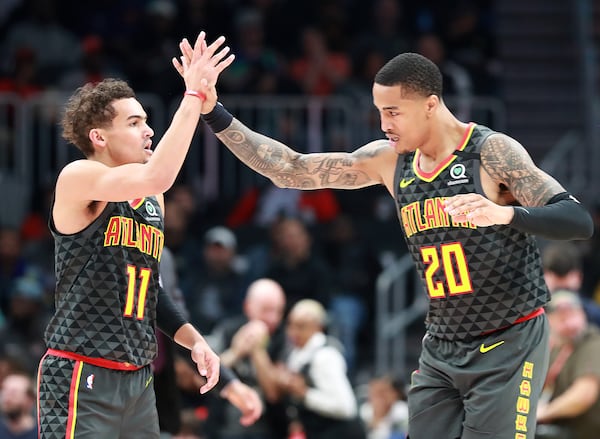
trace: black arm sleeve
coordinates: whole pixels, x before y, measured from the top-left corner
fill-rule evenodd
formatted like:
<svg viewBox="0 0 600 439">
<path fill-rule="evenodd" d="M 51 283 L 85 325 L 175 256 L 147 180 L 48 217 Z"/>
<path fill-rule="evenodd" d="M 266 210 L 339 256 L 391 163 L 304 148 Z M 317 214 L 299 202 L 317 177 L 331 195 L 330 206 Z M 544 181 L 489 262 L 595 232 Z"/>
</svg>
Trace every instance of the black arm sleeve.
<svg viewBox="0 0 600 439">
<path fill-rule="evenodd" d="M 157 314 L 157 325 L 160 330 L 172 339 L 179 328 L 188 322 L 183 313 L 173 301 L 169 294 L 164 291 L 162 287 L 159 287 L 157 306 L 156 310 Z"/>
<path fill-rule="evenodd" d="M 564 192 L 551 198 L 544 207 L 524 207 L 518 206 L 514 207 L 514 217 L 509 225 L 517 230 L 549 239 L 560 240 L 589 239 L 592 235 L 594 230 L 593 220 L 590 214 L 571 194 Z"/>
<path fill-rule="evenodd" d="M 209 113 L 202 115 L 201 117 L 214 133 L 218 133 L 222 131 L 228 127 L 231 123 L 234 117 L 225 109 L 221 103 L 217 102 L 213 110 Z"/>
<path fill-rule="evenodd" d="M 228 384 L 238 378 L 233 371 L 229 368 L 220 364 L 220 377 L 215 389 L 219 391 L 223 390 Z"/>
</svg>

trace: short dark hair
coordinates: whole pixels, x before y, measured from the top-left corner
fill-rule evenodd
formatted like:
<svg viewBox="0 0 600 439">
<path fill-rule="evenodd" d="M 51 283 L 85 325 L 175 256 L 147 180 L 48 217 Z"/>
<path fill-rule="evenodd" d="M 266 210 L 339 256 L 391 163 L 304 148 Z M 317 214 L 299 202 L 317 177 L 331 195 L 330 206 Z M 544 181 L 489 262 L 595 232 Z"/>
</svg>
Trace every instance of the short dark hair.
<svg viewBox="0 0 600 439">
<path fill-rule="evenodd" d="M 565 276 L 572 271 L 577 270 L 582 270 L 582 255 L 579 248 L 574 243 L 568 242 L 554 242 L 546 245 L 542 251 L 542 259 L 543 269 L 553 273 L 561 277 Z"/>
<path fill-rule="evenodd" d="M 117 113 L 112 104 L 115 100 L 134 97 L 135 93 L 125 81 L 112 78 L 108 78 L 95 84 L 89 83 L 77 89 L 66 103 L 61 123 L 63 131 L 63 138 L 74 145 L 83 152 L 86 157 L 93 154 L 93 147 L 88 136 L 91 129 L 110 126 Z"/>
<path fill-rule="evenodd" d="M 375 83 L 385 86 L 390 86 L 401 85 L 422 96 L 437 95 L 435 96 L 442 97 L 442 75 L 437 65 L 427 58 L 417 53 L 406 52 L 398 55 L 390 60 L 379 70 L 374 79 Z"/>
</svg>

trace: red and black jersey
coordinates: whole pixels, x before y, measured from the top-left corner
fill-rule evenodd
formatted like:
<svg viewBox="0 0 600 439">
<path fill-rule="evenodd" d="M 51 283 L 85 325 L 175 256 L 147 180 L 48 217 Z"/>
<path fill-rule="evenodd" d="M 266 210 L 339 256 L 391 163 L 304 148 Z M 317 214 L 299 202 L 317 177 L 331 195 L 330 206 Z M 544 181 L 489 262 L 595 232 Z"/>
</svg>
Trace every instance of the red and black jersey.
<svg viewBox="0 0 600 439">
<path fill-rule="evenodd" d="M 477 227 L 468 222 L 456 223 L 443 209 L 443 201 L 448 197 L 463 193 L 478 193 L 484 195 L 480 179 L 480 149 L 484 141 L 493 131 L 486 127 L 470 124 L 462 142 L 454 153 L 429 174 L 418 168 L 420 151 L 400 156 L 396 166 L 394 185 L 397 210 L 407 243 L 429 298 L 429 308 L 426 321 L 427 332 L 444 339 L 464 340 L 510 325 L 544 305 L 550 298 L 544 281 L 539 251 L 534 237 L 507 226 Z"/>
<path fill-rule="evenodd" d="M 141 366 L 151 363 L 157 352 L 155 333 L 156 307 L 159 284 L 159 263 L 164 243 L 163 216 L 156 198 L 150 197 L 130 202 L 110 202 L 97 219 L 81 232 L 65 235 L 57 232 L 51 221 L 50 228 L 55 240 L 55 269 L 56 273 L 55 312 L 46 330 L 45 339 L 49 349 L 72 352 L 88 357 L 99 358 Z"/>
</svg>

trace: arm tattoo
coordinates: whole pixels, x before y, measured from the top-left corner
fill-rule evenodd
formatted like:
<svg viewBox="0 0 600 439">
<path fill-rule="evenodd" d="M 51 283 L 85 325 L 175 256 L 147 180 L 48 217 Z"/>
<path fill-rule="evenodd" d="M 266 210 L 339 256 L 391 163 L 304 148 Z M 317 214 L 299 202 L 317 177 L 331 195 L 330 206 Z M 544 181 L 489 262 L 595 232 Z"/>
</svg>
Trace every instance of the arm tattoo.
<svg viewBox="0 0 600 439">
<path fill-rule="evenodd" d="M 535 166 L 531 158 L 524 148 L 515 141 L 503 135 L 493 135 L 485 141 L 481 151 L 481 159 L 482 165 L 495 182 L 507 185 L 510 191 L 521 204 L 534 207 L 543 205 L 556 194 L 565 190 L 555 180 Z"/>
<path fill-rule="evenodd" d="M 230 149 L 232 153 L 253 170 L 269 178 L 279 187 L 304 189 L 335 188 L 346 189 L 363 187 L 374 183 L 368 175 L 354 166 L 356 162 L 362 156 L 345 153 L 327 153 L 301 154 L 275 140 L 250 130 L 235 118 L 229 127 L 217 134 L 218 138 Z M 376 155 L 376 151 L 369 153 Z M 362 157 L 367 157 L 364 152 Z"/>
</svg>

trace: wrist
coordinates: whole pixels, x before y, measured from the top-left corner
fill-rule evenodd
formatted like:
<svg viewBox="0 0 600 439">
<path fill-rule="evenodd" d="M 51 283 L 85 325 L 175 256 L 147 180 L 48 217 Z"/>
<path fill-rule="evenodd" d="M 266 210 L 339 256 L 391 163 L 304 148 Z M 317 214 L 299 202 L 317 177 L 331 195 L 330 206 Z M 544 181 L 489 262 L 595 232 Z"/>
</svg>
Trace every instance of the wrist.
<svg viewBox="0 0 600 439">
<path fill-rule="evenodd" d="M 506 225 L 510 225 L 515 215 L 515 208 L 512 206 L 506 206 L 505 209 L 506 213 L 504 222 L 502 224 Z"/>
<path fill-rule="evenodd" d="M 234 386 L 238 386 L 236 385 L 240 382 L 237 378 L 232 380 L 224 386 L 224 387 L 220 392 L 220 396 L 225 399 L 229 399 L 230 396 L 232 391 L 234 391 Z"/>
<path fill-rule="evenodd" d="M 224 130 L 232 123 L 233 117 L 223 106 L 223 105 L 217 102 L 213 109 L 208 113 L 202 115 L 201 117 L 214 133 L 218 133 Z"/>
<path fill-rule="evenodd" d="M 194 90 L 187 90 L 184 92 L 184 96 L 191 96 L 195 97 L 199 99 L 203 102 L 206 101 L 206 96 L 204 93 Z"/>
</svg>

